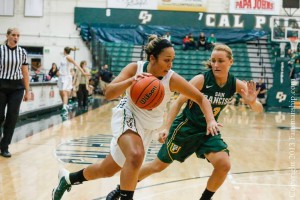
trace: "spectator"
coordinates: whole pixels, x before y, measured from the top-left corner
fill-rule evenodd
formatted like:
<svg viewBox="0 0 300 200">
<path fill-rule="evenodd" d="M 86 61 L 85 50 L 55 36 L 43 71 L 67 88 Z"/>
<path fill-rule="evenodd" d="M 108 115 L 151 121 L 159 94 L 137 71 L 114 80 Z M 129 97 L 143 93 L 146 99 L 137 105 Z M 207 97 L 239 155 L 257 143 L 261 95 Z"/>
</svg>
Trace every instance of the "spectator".
<svg viewBox="0 0 300 200">
<path fill-rule="evenodd" d="M 182 43 L 183 50 L 187 50 L 189 46 L 190 39 L 189 38 L 187 34 L 183 39 L 183 45 Z"/>
<path fill-rule="evenodd" d="M 34 82 L 41 82 L 45 80 L 44 73 L 42 73 L 42 69 L 41 65 L 39 65 L 34 72 L 34 76 L 33 74 L 32 79 Z"/>
<path fill-rule="evenodd" d="M 83 74 L 80 70 L 77 70 L 75 76 L 74 75 L 73 85 L 75 86 L 74 90 L 75 89 L 77 97 L 78 102 L 78 106 L 80 110 L 87 110 L 88 108 L 87 103 L 89 92 L 89 77 L 84 75 Z M 87 62 L 85 61 L 81 61 L 80 66 L 82 69 L 86 74 L 90 74 L 90 71 L 88 67 L 87 66 Z"/>
<path fill-rule="evenodd" d="M 49 77 L 49 81 L 50 80 L 54 77 L 57 77 L 58 67 L 57 69 L 57 64 L 56 63 L 52 63 L 52 66 L 48 73 Z"/>
<path fill-rule="evenodd" d="M 215 45 L 217 41 L 217 39 L 216 39 L 214 34 L 212 33 L 211 33 L 209 38 L 208 36 L 207 43 L 207 49 L 210 50 L 213 48 L 214 48 Z"/>
<path fill-rule="evenodd" d="M 163 37 L 163 38 L 167 39 L 170 43 L 171 41 L 171 37 L 170 32 L 166 32 L 165 36 L 164 34 Z"/>
<path fill-rule="evenodd" d="M 266 101 L 266 92 L 267 92 L 265 83 L 264 83 L 262 78 L 259 78 L 258 83 L 256 85 L 256 89 L 260 88 L 260 90 L 257 96 L 257 97 L 259 101 L 262 105 L 265 105 Z"/>
<path fill-rule="evenodd" d="M 188 36 L 187 34 L 183 40 L 183 50 L 194 49 L 196 49 L 196 44 L 193 36 L 192 33 L 189 33 Z"/>
<path fill-rule="evenodd" d="M 197 50 L 201 49 L 200 48 L 200 47 L 204 47 L 205 50 L 207 50 L 207 46 L 206 37 L 204 32 L 201 32 L 199 36 L 198 42 L 197 45 Z"/>
<path fill-rule="evenodd" d="M 189 33 L 190 42 L 190 46 L 194 51 L 196 48 L 196 43 L 194 37 L 192 33 Z"/>
<path fill-rule="evenodd" d="M 113 77 L 114 77 L 112 72 L 108 69 L 108 65 L 106 63 L 102 68 L 99 73 L 100 73 L 99 76 L 100 87 L 103 94 L 104 96 L 105 94 L 107 85 L 112 81 Z"/>
</svg>

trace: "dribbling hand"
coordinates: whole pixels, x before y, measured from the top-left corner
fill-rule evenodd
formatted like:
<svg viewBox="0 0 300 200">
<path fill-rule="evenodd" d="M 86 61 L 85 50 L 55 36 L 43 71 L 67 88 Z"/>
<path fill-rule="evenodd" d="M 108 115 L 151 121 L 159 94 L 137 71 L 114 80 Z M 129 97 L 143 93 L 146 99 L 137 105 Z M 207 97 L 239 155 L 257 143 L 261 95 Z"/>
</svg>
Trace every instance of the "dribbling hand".
<svg viewBox="0 0 300 200">
<path fill-rule="evenodd" d="M 153 76 L 153 75 L 149 73 L 143 72 L 143 73 L 135 75 L 133 78 L 134 81 L 138 80 L 145 77 Z"/>
<path fill-rule="evenodd" d="M 223 127 L 223 125 L 219 123 L 214 120 L 212 120 L 208 122 L 207 125 L 207 131 L 206 135 L 212 134 L 211 135 L 213 136 L 218 135 L 220 132 L 220 128 L 218 127 Z"/>
</svg>

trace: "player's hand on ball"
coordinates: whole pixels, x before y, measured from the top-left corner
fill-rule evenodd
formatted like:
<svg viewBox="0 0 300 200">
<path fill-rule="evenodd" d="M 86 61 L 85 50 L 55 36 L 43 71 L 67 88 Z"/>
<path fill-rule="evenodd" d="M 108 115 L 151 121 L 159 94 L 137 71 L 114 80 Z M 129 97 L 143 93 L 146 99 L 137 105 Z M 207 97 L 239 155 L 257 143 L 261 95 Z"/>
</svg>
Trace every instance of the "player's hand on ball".
<svg viewBox="0 0 300 200">
<path fill-rule="evenodd" d="M 152 76 L 152 74 L 144 72 L 140 74 L 134 76 L 133 79 L 135 81 L 140 79 L 146 77 Z"/>
<path fill-rule="evenodd" d="M 217 135 L 220 133 L 220 128 L 218 127 L 223 127 L 223 125 L 219 123 L 214 120 L 210 120 L 212 121 L 207 122 L 207 132 L 206 136 L 207 135 L 211 134 L 212 136 Z"/>
</svg>

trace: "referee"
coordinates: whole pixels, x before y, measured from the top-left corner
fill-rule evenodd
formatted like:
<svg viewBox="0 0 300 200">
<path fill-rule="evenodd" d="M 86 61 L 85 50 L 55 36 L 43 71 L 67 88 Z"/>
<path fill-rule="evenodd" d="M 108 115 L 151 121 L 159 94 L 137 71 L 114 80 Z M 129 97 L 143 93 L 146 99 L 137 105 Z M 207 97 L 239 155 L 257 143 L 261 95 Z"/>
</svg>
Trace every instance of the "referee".
<svg viewBox="0 0 300 200">
<path fill-rule="evenodd" d="M 11 142 L 14 131 L 16 125 L 23 96 L 26 102 L 29 98 L 29 76 L 27 60 L 27 55 L 26 50 L 18 46 L 18 43 L 20 35 L 19 30 L 15 28 L 9 28 L 6 35 L 7 39 L 3 45 L 0 45 L 0 135 L 2 138 L 0 144 L 1 156 L 6 157 L 11 157 L 11 154 L 8 150 L 9 145 Z M 24 88 L 25 90 L 25 97 L 24 94 Z M 6 113 L 4 112 L 7 107 Z"/>
</svg>

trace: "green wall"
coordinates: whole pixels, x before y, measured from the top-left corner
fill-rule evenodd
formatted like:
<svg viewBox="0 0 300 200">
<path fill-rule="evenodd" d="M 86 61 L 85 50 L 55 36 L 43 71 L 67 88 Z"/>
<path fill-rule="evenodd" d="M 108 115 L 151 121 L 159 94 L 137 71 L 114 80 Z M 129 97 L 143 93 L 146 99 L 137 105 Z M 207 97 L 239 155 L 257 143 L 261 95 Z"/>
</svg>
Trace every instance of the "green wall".
<svg viewBox="0 0 300 200">
<path fill-rule="evenodd" d="M 220 14 L 208 13 L 190 12 L 168 11 L 147 10 L 125 9 L 116 9 L 94 8 L 85 8 L 75 7 L 75 17 L 74 19 L 76 24 L 79 25 L 83 23 L 96 24 L 102 23 L 113 24 L 154 25 L 167 26 L 182 27 L 205 28 L 218 28 L 222 29 L 231 28 L 247 30 L 252 30 L 254 29 L 268 31 L 270 30 L 269 22 L 270 24 L 270 18 L 269 14 L 264 16 L 260 15 L 232 14 Z"/>
</svg>

